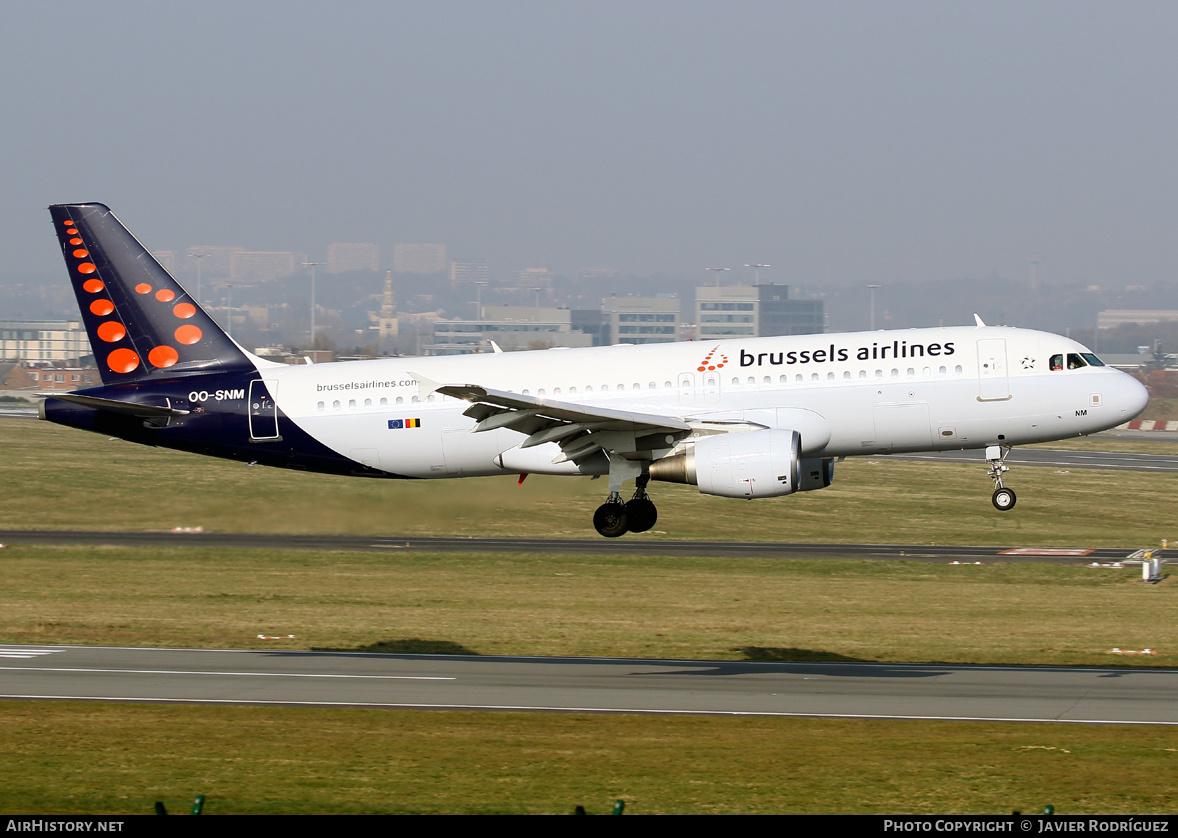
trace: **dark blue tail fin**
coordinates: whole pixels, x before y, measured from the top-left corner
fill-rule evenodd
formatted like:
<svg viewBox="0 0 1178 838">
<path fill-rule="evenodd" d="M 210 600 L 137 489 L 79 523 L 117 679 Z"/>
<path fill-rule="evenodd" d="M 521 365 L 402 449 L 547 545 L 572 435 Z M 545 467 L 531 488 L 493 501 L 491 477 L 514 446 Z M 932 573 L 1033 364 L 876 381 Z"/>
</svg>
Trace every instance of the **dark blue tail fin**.
<svg viewBox="0 0 1178 838">
<path fill-rule="evenodd" d="M 256 366 L 103 204 L 89 203 L 54 205 L 49 208 L 103 383 L 112 384 L 183 374 L 252 369 Z"/>
</svg>

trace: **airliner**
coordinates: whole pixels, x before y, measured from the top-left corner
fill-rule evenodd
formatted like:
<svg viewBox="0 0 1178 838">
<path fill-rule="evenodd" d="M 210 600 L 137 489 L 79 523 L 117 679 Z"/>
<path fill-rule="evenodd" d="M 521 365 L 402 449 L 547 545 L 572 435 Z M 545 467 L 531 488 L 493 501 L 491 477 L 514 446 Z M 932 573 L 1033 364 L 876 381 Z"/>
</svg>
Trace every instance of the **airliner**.
<svg viewBox="0 0 1178 838">
<path fill-rule="evenodd" d="M 606 538 L 647 531 L 657 522 L 657 508 L 646 492 L 651 479 L 695 485 L 703 494 L 756 500 L 829 487 L 836 462 L 850 456 L 965 449 L 984 451 L 996 510 L 1011 511 L 1017 495 L 1002 482 L 1011 447 L 1090 434 L 1129 421 L 1145 408 L 1148 392 L 1135 378 L 1109 367 L 1080 343 L 1051 333 L 976 323 L 968 326 L 511 352 L 289 365 L 258 358 L 232 339 L 102 203 L 79 203 L 49 207 L 101 378 L 101 386 L 45 395 L 40 418 L 134 442 L 270 466 L 341 475 L 421 479 L 530 474 L 608 476 L 608 497 L 592 516 L 595 529 Z M 634 483 L 632 499 L 623 500 L 623 485 Z"/>
</svg>

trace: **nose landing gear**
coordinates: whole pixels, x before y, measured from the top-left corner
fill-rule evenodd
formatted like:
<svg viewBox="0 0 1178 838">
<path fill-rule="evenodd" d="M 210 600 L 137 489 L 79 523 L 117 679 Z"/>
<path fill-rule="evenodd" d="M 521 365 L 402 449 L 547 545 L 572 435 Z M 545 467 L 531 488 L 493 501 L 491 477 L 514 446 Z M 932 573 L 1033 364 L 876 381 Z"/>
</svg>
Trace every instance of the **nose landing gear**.
<svg viewBox="0 0 1178 838">
<path fill-rule="evenodd" d="M 1011 489 L 1004 487 L 1002 477 L 1003 473 L 1009 471 L 1009 467 L 1005 465 L 1005 460 L 1012 449 L 1008 446 L 987 446 L 986 451 L 986 459 L 989 467 L 988 474 L 993 480 L 996 488 L 992 496 L 992 502 L 995 508 L 1001 511 L 1008 511 L 1015 506 L 1017 499 L 1016 493 Z"/>
</svg>

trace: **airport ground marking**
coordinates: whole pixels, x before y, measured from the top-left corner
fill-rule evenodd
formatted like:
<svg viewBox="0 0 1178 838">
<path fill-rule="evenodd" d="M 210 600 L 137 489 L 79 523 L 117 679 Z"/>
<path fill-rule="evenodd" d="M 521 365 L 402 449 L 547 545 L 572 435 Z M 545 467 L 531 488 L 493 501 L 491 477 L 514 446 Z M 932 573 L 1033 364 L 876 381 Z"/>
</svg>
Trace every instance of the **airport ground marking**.
<svg viewBox="0 0 1178 838">
<path fill-rule="evenodd" d="M 86 668 L 0 666 L 0 671 L 63 672 L 113 674 L 182 675 L 260 677 L 274 677 L 340 679 L 455 681 L 458 677 L 446 676 L 372 675 L 303 673 L 279 673 L 196 670 L 157 670 Z"/>
<path fill-rule="evenodd" d="M 769 711 L 741 711 L 690 709 L 607 708 L 572 706 L 443 704 L 237 699 L 205 699 L 103 696 L 0 694 L 0 700 L 42 700 L 185 704 L 280 706 L 469 711 L 529 712 L 693 716 L 761 717 L 896 721 L 952 721 L 994 723 L 1041 723 L 1087 725 L 1147 725 L 1178 726 L 1178 721 L 1012 717 L 873 714 Z"/>
</svg>

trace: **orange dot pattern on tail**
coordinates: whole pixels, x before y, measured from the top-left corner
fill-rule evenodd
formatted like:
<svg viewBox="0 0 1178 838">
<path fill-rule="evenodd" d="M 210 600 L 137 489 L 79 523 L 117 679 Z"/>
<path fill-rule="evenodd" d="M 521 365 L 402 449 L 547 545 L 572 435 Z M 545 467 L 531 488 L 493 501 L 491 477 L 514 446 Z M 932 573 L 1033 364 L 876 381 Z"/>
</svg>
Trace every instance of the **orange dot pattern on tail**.
<svg viewBox="0 0 1178 838">
<path fill-rule="evenodd" d="M 113 317 L 98 324 L 95 330 L 98 339 L 108 344 L 117 344 L 127 339 L 127 327 L 117 317 L 115 303 L 106 293 L 106 283 L 95 276 L 83 282 L 82 288 L 87 294 L 99 295 L 88 304 L 89 311 L 97 317 Z M 77 272 L 87 276 L 99 273 L 99 267 L 92 261 L 80 261 L 90 259 L 91 255 L 72 219 L 62 221 L 70 245 L 74 247 L 70 254 L 76 261 L 73 266 Z M 115 348 L 106 356 L 105 363 L 111 371 L 122 374 L 134 373 L 141 365 L 140 356 L 133 349 L 124 346 Z M 175 365 L 181 359 L 178 350 L 172 346 L 160 344 L 147 353 L 147 361 L 155 368 L 163 369 Z M 154 289 L 150 283 L 140 283 L 133 289 L 140 295 L 146 296 L 154 293 L 155 300 L 162 304 L 171 304 L 176 298 L 176 292 L 168 288 Z M 176 341 L 194 345 L 202 336 L 200 329 L 191 325 L 185 325 L 176 330 Z M 171 313 L 180 321 L 195 316 L 197 309 L 192 304 L 182 302 L 173 306 Z"/>
</svg>

